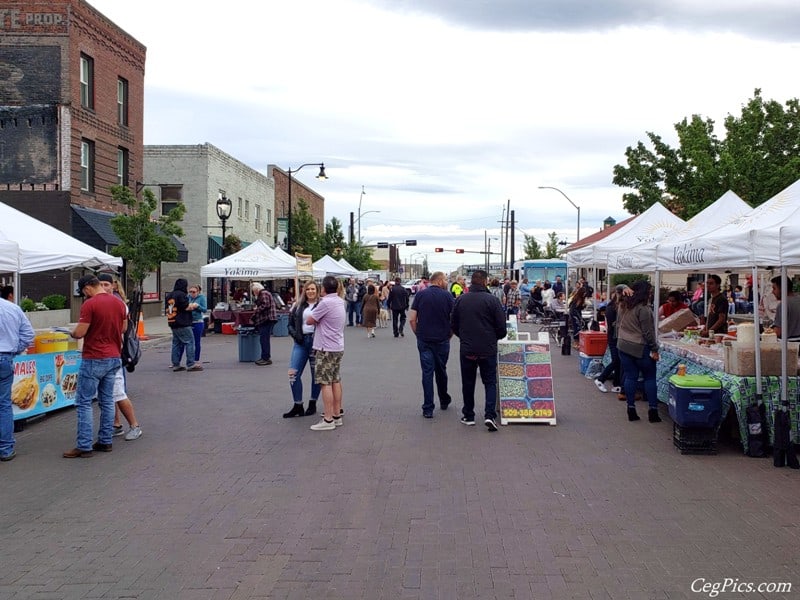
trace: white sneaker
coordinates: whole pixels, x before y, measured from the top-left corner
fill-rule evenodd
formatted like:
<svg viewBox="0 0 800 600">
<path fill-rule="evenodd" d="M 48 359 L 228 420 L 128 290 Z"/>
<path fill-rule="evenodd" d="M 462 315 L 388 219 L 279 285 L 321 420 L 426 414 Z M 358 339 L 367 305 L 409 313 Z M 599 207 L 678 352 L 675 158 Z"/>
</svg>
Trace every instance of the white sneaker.
<svg viewBox="0 0 800 600">
<path fill-rule="evenodd" d="M 326 421 L 323 417 L 319 423 L 310 426 L 310 429 L 316 431 L 335 430 L 336 426 L 334 421 Z"/>
<path fill-rule="evenodd" d="M 599 379 L 594 379 L 594 383 L 600 392 L 601 391 L 602 393 L 606 393 L 609 391 L 608 390 L 602 381 L 598 380 Z"/>
<path fill-rule="evenodd" d="M 132 441 L 138 439 L 143 433 L 140 427 L 136 426 L 131 428 L 126 434 L 124 439 L 127 441 Z"/>
<path fill-rule="evenodd" d="M 622 388 L 619 386 L 614 386 L 611 391 L 614 393 L 618 393 L 616 394 L 622 393 Z"/>
<path fill-rule="evenodd" d="M 343 420 L 342 415 L 337 416 L 339 417 L 334 417 L 333 421 L 336 428 L 337 427 L 343 426 Z"/>
</svg>

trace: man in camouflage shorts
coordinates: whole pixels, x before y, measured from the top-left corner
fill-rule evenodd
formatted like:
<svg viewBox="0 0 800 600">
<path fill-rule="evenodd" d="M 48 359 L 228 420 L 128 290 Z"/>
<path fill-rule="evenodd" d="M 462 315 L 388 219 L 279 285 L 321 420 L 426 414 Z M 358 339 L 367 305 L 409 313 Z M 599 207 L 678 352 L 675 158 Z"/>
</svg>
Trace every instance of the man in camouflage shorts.
<svg viewBox="0 0 800 600">
<path fill-rule="evenodd" d="M 334 276 L 326 276 L 322 282 L 322 296 L 308 318 L 307 323 L 315 326 L 313 349 L 316 354 L 315 381 L 320 385 L 324 408 L 323 416 L 320 422 L 309 427 L 313 430 L 318 431 L 332 430 L 343 424 L 342 413 L 342 389 L 340 373 L 340 367 L 344 351 L 344 332 L 346 316 L 345 301 L 337 294 L 338 283 Z"/>
</svg>

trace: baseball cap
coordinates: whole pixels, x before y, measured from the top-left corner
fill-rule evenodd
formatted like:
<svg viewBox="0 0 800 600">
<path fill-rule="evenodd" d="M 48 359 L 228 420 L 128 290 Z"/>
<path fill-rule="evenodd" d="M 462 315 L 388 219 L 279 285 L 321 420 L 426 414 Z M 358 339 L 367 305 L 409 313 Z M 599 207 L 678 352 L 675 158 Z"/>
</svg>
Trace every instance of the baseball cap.
<svg viewBox="0 0 800 600">
<path fill-rule="evenodd" d="M 95 275 L 91 274 L 89 275 L 85 275 L 81 277 L 78 281 L 78 292 L 83 296 L 83 290 L 87 285 L 94 284 L 100 284 L 98 279 Z"/>
<path fill-rule="evenodd" d="M 98 273 L 97 278 L 100 282 L 104 282 L 113 283 L 113 276 L 107 273 Z"/>
</svg>

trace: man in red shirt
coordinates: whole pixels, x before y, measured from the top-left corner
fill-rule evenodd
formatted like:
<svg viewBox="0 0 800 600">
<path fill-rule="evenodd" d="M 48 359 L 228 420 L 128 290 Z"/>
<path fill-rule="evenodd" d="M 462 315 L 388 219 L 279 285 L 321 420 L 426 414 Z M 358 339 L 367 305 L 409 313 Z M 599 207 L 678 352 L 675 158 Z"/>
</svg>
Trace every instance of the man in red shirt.
<svg viewBox="0 0 800 600">
<path fill-rule="evenodd" d="M 664 319 L 679 311 L 689 307 L 684 302 L 680 292 L 676 290 L 671 290 L 667 297 L 667 301 L 659 307 L 659 311 L 658 315 L 660 320 Z"/>
<path fill-rule="evenodd" d="M 84 458 L 92 456 L 94 450 L 108 452 L 112 451 L 112 440 L 114 413 L 113 391 L 116 374 L 121 367 L 121 341 L 126 317 L 125 305 L 112 295 L 105 292 L 96 275 L 85 275 L 78 282 L 78 291 L 88 298 L 82 305 L 78 324 L 70 334 L 74 339 L 84 338 L 81 364 L 79 369 L 76 394 L 77 440 L 75 448 L 63 453 L 63 458 Z M 97 397 L 100 408 L 100 422 L 97 441 L 92 445 L 93 427 L 93 414 L 91 402 Z"/>
</svg>

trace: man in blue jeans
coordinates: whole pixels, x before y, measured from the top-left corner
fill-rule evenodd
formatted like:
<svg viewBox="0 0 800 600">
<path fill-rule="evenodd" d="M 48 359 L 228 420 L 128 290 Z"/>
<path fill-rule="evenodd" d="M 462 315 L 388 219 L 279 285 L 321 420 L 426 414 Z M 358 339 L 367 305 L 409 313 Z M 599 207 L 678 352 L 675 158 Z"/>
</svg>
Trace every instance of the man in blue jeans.
<svg viewBox="0 0 800 600">
<path fill-rule="evenodd" d="M 18 305 L 0 297 L 0 461 L 4 462 L 12 460 L 16 457 L 15 445 L 12 401 L 11 397 L 14 374 L 13 364 L 15 356 L 25 351 L 34 340 L 35 335 L 30 322 Z M 35 390 L 32 386 L 33 394 Z"/>
<path fill-rule="evenodd" d="M 433 383 L 435 378 L 441 409 L 445 411 L 452 400 L 447 390 L 448 381 L 446 367 L 449 355 L 452 332 L 450 326 L 450 316 L 454 302 L 453 296 L 447 289 L 447 278 L 442 271 L 432 273 L 428 287 L 417 293 L 413 307 L 409 313 L 409 323 L 412 330 L 416 335 L 422 373 L 423 402 L 422 407 L 423 418 L 432 418 L 434 407 Z"/>
<path fill-rule="evenodd" d="M 77 433 L 76 447 L 63 453 L 63 458 L 86 458 L 92 456 L 94 450 L 111 453 L 114 415 L 114 383 L 117 372 L 121 367 L 121 341 L 127 318 L 125 305 L 103 289 L 97 277 L 93 275 L 84 275 L 78 282 L 78 291 L 88 299 L 82 304 L 78 323 L 70 335 L 76 339 L 84 338 L 81 364 L 79 368 L 76 393 Z M 94 398 L 98 399 L 100 410 L 100 423 L 97 442 L 92 445 L 93 429 L 93 415 L 92 402 Z"/>
<path fill-rule="evenodd" d="M 192 311 L 189 307 L 190 301 L 188 294 L 188 283 L 186 279 L 178 278 L 175 283 L 173 291 L 167 294 L 166 299 L 165 311 L 168 323 L 173 335 L 171 359 L 173 372 L 186 371 L 192 372 L 203 371 L 203 367 L 195 362 L 195 355 L 194 336 L 192 328 Z M 186 352 L 186 367 L 181 366 L 181 357 L 184 351 Z"/>
<path fill-rule="evenodd" d="M 477 269 L 472 275 L 469 293 L 462 294 L 456 299 L 451 316 L 451 327 L 454 334 L 460 338 L 460 360 L 462 383 L 463 405 L 461 422 L 465 425 L 475 426 L 474 394 L 478 368 L 485 390 L 485 398 L 484 423 L 490 432 L 497 431 L 496 417 L 496 405 L 498 392 L 497 365 L 497 341 L 506 337 L 506 320 L 502 303 L 487 289 L 487 272 Z"/>
</svg>

